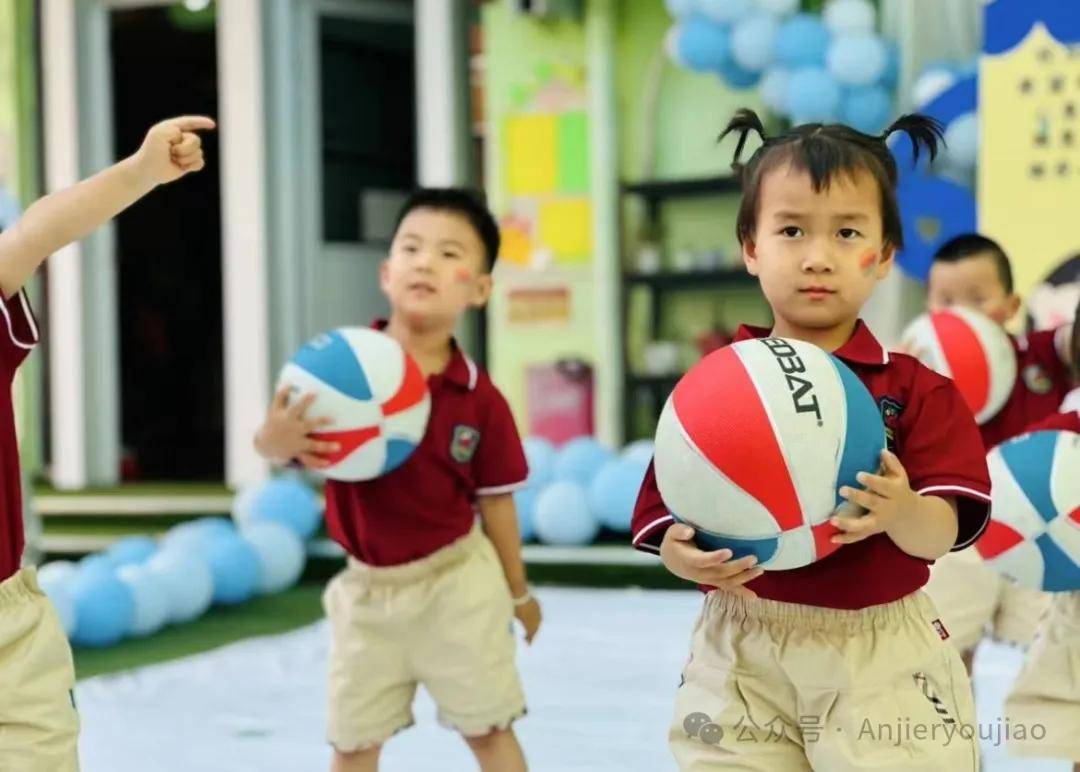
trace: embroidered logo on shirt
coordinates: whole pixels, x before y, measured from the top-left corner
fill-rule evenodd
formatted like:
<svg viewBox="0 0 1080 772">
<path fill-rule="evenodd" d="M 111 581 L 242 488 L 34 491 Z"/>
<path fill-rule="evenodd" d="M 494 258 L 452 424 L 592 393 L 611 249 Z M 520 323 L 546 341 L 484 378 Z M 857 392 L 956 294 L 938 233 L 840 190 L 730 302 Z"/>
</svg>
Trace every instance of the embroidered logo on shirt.
<svg viewBox="0 0 1080 772">
<path fill-rule="evenodd" d="M 1044 368 L 1037 364 L 1031 364 L 1023 369 L 1022 376 L 1024 382 L 1028 389 L 1034 393 L 1041 395 L 1049 393 L 1053 388 L 1053 382 L 1051 378 Z"/>
<path fill-rule="evenodd" d="M 896 448 L 895 435 L 901 413 L 903 412 L 904 407 L 902 403 L 890 397 L 883 397 L 879 403 L 882 420 L 885 428 L 887 447 L 891 452 L 895 452 Z"/>
<path fill-rule="evenodd" d="M 474 457 L 480 438 L 480 432 L 476 428 L 465 425 L 456 425 L 454 429 L 450 449 L 450 453 L 453 459 L 460 463 L 468 463 Z"/>
<path fill-rule="evenodd" d="M 940 619 L 936 619 L 931 622 L 937 632 L 941 640 L 946 640 L 950 637 L 948 632 L 944 625 Z"/>
</svg>

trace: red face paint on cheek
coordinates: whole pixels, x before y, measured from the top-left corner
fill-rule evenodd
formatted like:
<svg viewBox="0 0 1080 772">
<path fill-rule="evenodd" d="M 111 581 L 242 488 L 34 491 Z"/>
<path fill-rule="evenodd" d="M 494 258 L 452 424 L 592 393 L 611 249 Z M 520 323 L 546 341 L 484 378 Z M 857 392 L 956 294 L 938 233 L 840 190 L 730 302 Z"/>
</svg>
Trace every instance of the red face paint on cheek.
<svg viewBox="0 0 1080 772">
<path fill-rule="evenodd" d="M 460 284 L 466 284 L 471 281 L 471 277 L 467 269 L 461 268 L 455 270 L 454 277 L 455 281 Z"/>
<path fill-rule="evenodd" d="M 878 262 L 878 256 L 877 252 L 871 250 L 860 257 L 859 262 L 860 267 L 863 271 L 868 273 Z"/>
</svg>

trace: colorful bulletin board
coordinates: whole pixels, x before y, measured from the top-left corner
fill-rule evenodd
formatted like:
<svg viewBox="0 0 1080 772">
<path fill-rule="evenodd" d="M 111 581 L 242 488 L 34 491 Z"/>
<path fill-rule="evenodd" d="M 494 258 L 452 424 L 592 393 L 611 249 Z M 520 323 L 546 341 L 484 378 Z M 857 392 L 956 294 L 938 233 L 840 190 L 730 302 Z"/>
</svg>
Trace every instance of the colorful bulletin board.
<svg viewBox="0 0 1080 772">
<path fill-rule="evenodd" d="M 1013 259 L 1017 290 L 1025 297 L 1045 282 L 1046 278 L 1080 250 L 1080 231 L 1074 226 L 1080 206 L 1080 4 L 1057 0 L 995 0 L 985 7 L 985 49 L 980 72 L 980 110 L 982 138 L 979 165 L 979 228 L 1001 242 Z"/>
<path fill-rule="evenodd" d="M 506 212 L 500 222 L 504 241 L 501 257 L 516 267 L 542 269 L 557 266 L 569 267 L 588 264 L 592 250 L 592 211 L 589 196 L 589 175 L 588 122 L 583 67 L 542 63 L 536 67 L 534 83 L 515 86 L 511 98 L 514 109 L 503 118 L 502 134 L 505 148 L 504 187 L 507 197 Z"/>
</svg>

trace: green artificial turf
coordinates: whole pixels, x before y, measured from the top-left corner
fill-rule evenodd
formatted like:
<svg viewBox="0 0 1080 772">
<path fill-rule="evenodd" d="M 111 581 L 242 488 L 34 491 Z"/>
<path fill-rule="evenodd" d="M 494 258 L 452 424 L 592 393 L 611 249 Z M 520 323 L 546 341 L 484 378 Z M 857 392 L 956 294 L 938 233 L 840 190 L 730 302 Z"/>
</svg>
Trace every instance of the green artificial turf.
<svg viewBox="0 0 1080 772">
<path fill-rule="evenodd" d="M 100 488 L 88 488 L 76 490 L 58 490 L 45 483 L 38 483 L 33 486 L 33 493 L 37 496 L 74 496 L 78 497 L 99 496 L 165 496 L 212 495 L 230 496 L 234 493 L 221 482 L 140 482 Z"/>
<path fill-rule="evenodd" d="M 235 607 L 211 609 L 206 615 L 190 623 L 167 627 L 155 635 L 140 639 L 127 639 L 114 646 L 100 649 L 75 648 L 74 654 L 77 679 L 126 670 L 195 654 L 246 638 L 283 633 L 312 623 L 322 617 L 321 596 L 323 584 L 302 584 L 294 588 L 275 595 L 261 597 Z"/>
</svg>

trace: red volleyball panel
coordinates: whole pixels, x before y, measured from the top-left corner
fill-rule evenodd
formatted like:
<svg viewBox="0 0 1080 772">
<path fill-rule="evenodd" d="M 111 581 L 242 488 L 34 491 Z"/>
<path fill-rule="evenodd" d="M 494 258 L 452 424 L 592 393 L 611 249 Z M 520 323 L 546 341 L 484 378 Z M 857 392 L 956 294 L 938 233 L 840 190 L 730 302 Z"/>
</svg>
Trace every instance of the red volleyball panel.
<svg viewBox="0 0 1080 772">
<path fill-rule="evenodd" d="M 803 525 L 803 515 L 787 466 L 760 396 L 741 359 L 731 346 L 711 354 L 687 373 L 675 388 L 672 396 L 677 417 L 687 434 L 703 455 L 736 485 L 763 505 L 773 516 L 782 532 Z"/>
<path fill-rule="evenodd" d="M 975 545 L 981 556 L 986 559 L 995 558 L 1023 541 L 1024 537 L 1018 531 L 999 521 L 991 519 L 984 534 L 979 538 Z"/>
<path fill-rule="evenodd" d="M 343 460 L 362 445 L 379 436 L 380 431 L 378 427 L 365 427 L 356 429 L 334 432 L 325 432 L 311 433 L 311 437 L 320 441 L 335 442 L 339 443 L 339 450 L 335 453 L 319 454 L 320 458 L 335 464 Z"/>
<path fill-rule="evenodd" d="M 816 559 L 820 559 L 836 551 L 841 545 L 833 543 L 830 539 L 837 534 L 841 532 L 839 529 L 826 519 L 826 521 L 813 526 L 811 528 L 815 546 L 815 555 Z"/>
<path fill-rule="evenodd" d="M 990 380 L 989 363 L 981 342 L 973 329 L 958 315 L 946 312 L 931 314 L 931 320 L 949 367 L 953 380 L 965 401 L 974 414 L 978 414 L 986 406 L 990 392 Z"/>
<path fill-rule="evenodd" d="M 382 407 L 383 416 L 389 416 L 412 407 L 423 399 L 427 387 L 426 381 L 420 369 L 412 357 L 406 355 L 404 362 L 405 366 L 402 383 L 399 389 Z"/>
<path fill-rule="evenodd" d="M 1080 507 L 1078 507 L 1068 514 L 1069 520 L 1074 524 L 1080 526 Z"/>
</svg>

